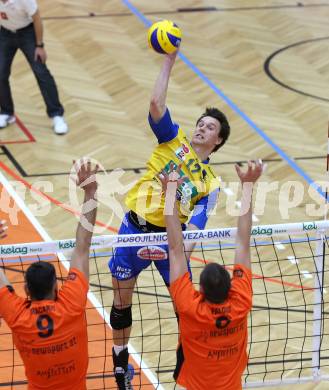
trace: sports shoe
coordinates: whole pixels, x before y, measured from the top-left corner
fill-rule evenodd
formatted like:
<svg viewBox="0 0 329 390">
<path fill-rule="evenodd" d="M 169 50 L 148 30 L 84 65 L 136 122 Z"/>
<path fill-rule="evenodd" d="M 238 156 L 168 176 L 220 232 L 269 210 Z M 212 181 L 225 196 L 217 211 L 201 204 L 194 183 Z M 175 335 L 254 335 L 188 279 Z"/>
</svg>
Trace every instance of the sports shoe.
<svg viewBox="0 0 329 390">
<path fill-rule="evenodd" d="M 116 355 L 116 354 L 113 347 L 112 351 L 114 370 L 115 379 L 116 381 L 118 390 L 133 390 L 133 388 L 131 382 L 131 374 L 129 369 L 128 368 L 128 361 L 129 357 L 128 348 L 126 348 L 119 353 L 119 355 Z"/>
<path fill-rule="evenodd" d="M 56 116 L 52 118 L 53 120 L 53 128 L 55 133 L 59 135 L 63 135 L 67 133 L 68 132 L 68 128 L 67 124 L 62 116 Z"/>
<path fill-rule="evenodd" d="M 14 123 L 16 120 L 15 116 L 13 116 L 6 114 L 0 114 L 0 128 L 4 128 L 8 126 L 10 124 Z"/>
</svg>

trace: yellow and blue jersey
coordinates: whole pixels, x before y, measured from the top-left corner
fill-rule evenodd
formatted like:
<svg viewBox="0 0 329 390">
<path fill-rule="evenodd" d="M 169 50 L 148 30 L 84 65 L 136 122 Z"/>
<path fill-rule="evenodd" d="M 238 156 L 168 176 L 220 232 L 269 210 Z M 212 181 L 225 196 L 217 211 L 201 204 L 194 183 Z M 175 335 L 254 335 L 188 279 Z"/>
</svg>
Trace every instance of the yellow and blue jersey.
<svg viewBox="0 0 329 390">
<path fill-rule="evenodd" d="M 158 123 L 155 123 L 149 115 L 150 126 L 157 137 L 159 143 L 153 152 L 147 164 L 147 171 L 128 193 L 125 202 L 128 208 L 150 223 L 161 227 L 165 227 L 165 223 L 163 214 L 165 201 L 158 175 L 164 170 L 168 172 L 171 164 L 173 163 L 175 167 L 181 164 L 180 176 L 185 176 L 188 178 L 178 189 L 177 194 L 177 198 L 179 202 L 179 218 L 182 223 L 186 223 L 192 211 L 194 212 L 189 222 L 195 225 L 200 229 L 204 228 L 208 217 L 209 211 L 216 205 L 219 188 L 219 181 L 209 165 L 207 161 L 201 161 L 194 150 L 183 131 L 178 125 L 173 123 L 170 116 L 168 108 L 165 114 Z"/>
</svg>

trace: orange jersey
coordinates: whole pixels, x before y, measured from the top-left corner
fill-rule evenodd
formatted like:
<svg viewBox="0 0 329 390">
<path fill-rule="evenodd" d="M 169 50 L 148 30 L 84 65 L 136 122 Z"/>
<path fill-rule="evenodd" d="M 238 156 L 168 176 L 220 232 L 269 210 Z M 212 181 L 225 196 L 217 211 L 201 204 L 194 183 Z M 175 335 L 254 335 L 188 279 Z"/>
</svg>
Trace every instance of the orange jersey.
<svg viewBox="0 0 329 390">
<path fill-rule="evenodd" d="M 88 364 L 88 350 L 87 327 L 85 311 L 89 286 L 85 277 L 78 269 L 71 269 L 67 279 L 60 290 L 56 300 L 29 301 L 16 295 L 12 287 L 3 287 L 0 291 L 0 314 L 5 320 L 12 331 L 15 345 L 24 363 L 29 390 L 86 390 L 86 376 Z"/>
<path fill-rule="evenodd" d="M 177 382 L 189 390 L 202 390 L 206 389 L 219 390 L 237 390 L 242 388 L 241 377 L 247 364 L 247 317 L 252 305 L 252 280 L 251 271 L 242 265 L 236 265 L 234 268 L 231 288 L 227 300 L 221 304 L 213 304 L 204 300 L 204 295 L 195 290 L 187 272 L 170 286 L 170 293 L 178 311 L 180 333 L 184 358 Z"/>
</svg>

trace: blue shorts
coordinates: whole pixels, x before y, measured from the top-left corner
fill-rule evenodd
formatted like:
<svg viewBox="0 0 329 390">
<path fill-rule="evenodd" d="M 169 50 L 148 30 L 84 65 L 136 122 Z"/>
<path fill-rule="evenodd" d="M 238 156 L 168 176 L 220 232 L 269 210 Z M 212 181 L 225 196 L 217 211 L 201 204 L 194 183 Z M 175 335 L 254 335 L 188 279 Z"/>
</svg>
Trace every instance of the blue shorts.
<svg viewBox="0 0 329 390">
<path fill-rule="evenodd" d="M 160 273 L 166 285 L 169 286 L 169 264 L 168 245 L 149 246 L 119 247 L 114 249 L 114 253 L 109 262 L 109 267 L 113 277 L 114 277 L 118 280 L 127 280 L 138 276 L 140 272 L 148 267 L 153 260 L 155 266 Z M 118 234 L 145 234 L 128 220 L 128 215 L 127 213 L 122 223 Z M 188 261 L 188 269 L 191 275 L 190 265 Z"/>
</svg>

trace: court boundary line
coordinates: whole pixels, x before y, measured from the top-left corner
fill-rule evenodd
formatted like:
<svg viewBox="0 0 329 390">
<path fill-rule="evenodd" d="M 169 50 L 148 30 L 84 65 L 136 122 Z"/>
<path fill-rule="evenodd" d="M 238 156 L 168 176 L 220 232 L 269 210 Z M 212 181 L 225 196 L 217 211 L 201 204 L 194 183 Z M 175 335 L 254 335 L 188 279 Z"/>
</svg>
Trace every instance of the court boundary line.
<svg viewBox="0 0 329 390">
<path fill-rule="evenodd" d="M 16 121 L 19 127 L 28 138 L 30 142 L 36 142 L 36 140 L 33 136 L 32 134 L 20 119 L 16 115 Z"/>
<path fill-rule="evenodd" d="M 287 154 L 246 114 L 227 96 L 194 64 L 180 51 L 178 54 L 179 58 L 214 92 L 218 96 L 241 118 L 252 128 L 272 149 L 286 161 L 288 165 L 323 197 L 325 197 L 324 193 L 311 177 Z M 151 21 L 145 17 L 143 13 L 128 0 L 121 0 L 124 5 L 147 27 L 150 27 Z"/>
<path fill-rule="evenodd" d="M 320 41 L 324 41 L 329 39 L 329 35 L 324 37 L 321 37 L 303 40 L 285 46 L 272 52 L 266 59 L 263 65 L 263 69 L 265 73 L 268 77 L 270 79 L 275 83 L 283 88 L 300 95 L 326 102 L 329 102 L 329 98 L 323 97 L 295 88 L 282 80 L 279 76 L 276 76 L 272 70 L 271 66 L 273 63 L 273 59 L 282 53 L 293 48 L 304 45 Z"/>
<path fill-rule="evenodd" d="M 19 139 L 15 140 L 0 140 L 0 146 L 4 145 L 19 144 L 28 143 L 32 143 L 36 142 L 36 140 L 33 136 L 32 134 L 20 119 L 16 116 L 15 115 L 16 121 L 16 123 L 21 132 L 26 135 L 27 139 L 22 139 L 24 140 Z"/>
<path fill-rule="evenodd" d="M 52 241 L 49 235 L 29 209 L 25 204 L 25 203 L 15 191 L 5 176 L 0 172 L 0 182 L 8 192 L 8 193 L 16 203 L 40 235 L 44 240 L 46 242 Z M 153 387 L 160 390 L 165 390 L 162 386 L 159 381 L 137 352 L 133 346 L 129 342 L 128 347 L 133 359 L 143 372 Z M 94 305 L 94 309 L 100 314 L 111 330 L 110 317 L 108 313 L 103 310 L 101 304 L 93 293 L 89 290 L 88 295 L 89 301 Z M 63 266 L 68 272 L 69 266 L 69 262 L 66 258 L 62 253 L 58 253 L 57 255 Z"/>
</svg>

